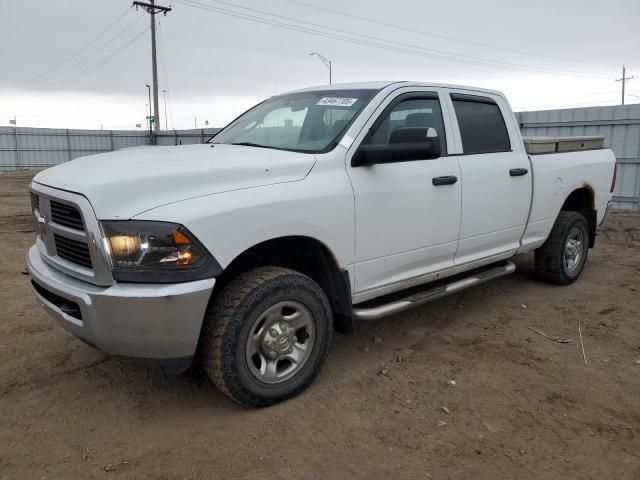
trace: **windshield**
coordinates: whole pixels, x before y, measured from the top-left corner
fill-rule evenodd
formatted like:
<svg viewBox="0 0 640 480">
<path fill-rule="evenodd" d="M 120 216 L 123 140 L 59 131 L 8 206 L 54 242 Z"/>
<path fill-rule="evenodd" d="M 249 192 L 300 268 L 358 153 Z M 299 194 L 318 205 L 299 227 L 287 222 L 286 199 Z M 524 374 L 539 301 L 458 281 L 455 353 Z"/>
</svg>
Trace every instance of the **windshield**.
<svg viewBox="0 0 640 480">
<path fill-rule="evenodd" d="M 328 151 L 335 147 L 351 122 L 378 90 L 326 90 L 294 93 L 270 98 L 246 112 L 231 123 L 211 139 L 212 143 L 245 145 L 313 153 L 319 153 Z"/>
</svg>

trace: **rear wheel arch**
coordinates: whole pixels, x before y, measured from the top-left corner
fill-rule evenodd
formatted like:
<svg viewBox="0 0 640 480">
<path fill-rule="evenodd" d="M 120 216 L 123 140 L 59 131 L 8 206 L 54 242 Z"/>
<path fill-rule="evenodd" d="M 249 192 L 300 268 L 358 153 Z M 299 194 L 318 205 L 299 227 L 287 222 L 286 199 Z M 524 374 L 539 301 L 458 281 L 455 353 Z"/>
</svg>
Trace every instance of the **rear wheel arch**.
<svg viewBox="0 0 640 480">
<path fill-rule="evenodd" d="M 595 205 L 595 193 L 593 188 L 588 184 L 584 183 L 581 187 L 574 190 L 568 195 L 559 211 L 571 211 L 581 213 L 587 221 L 589 228 L 589 246 L 590 248 L 594 246 L 595 242 L 597 223 L 597 211 Z"/>
<path fill-rule="evenodd" d="M 352 334 L 354 329 L 350 280 L 348 272 L 342 268 L 331 250 L 322 242 L 314 238 L 306 236 L 285 236 L 264 241 L 247 249 L 234 258 L 217 279 L 212 298 L 234 279 L 245 272 L 258 267 L 271 266 L 283 267 L 302 273 L 317 282 L 327 295 L 333 312 L 335 330 L 341 333 Z"/>
</svg>

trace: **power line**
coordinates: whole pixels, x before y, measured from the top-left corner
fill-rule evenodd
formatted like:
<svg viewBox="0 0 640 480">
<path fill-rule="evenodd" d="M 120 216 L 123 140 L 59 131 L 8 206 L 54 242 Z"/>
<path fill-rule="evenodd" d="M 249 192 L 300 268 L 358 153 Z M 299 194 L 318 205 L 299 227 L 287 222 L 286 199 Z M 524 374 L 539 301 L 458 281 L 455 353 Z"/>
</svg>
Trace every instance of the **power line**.
<svg viewBox="0 0 640 480">
<path fill-rule="evenodd" d="M 166 59 L 166 51 L 163 38 L 164 38 L 162 23 L 158 21 L 158 31 L 160 59 L 163 75 L 164 80 L 167 90 L 165 90 L 165 106 L 167 97 L 168 96 L 169 113 L 171 120 L 172 127 L 176 128 L 175 127 L 173 112 L 172 101 L 172 92 L 169 80 L 167 64 Z M 166 124 L 166 113 L 165 111 L 165 126 Z"/>
<path fill-rule="evenodd" d="M 56 79 L 56 78 L 69 71 L 79 67 L 84 63 L 95 58 L 95 55 L 117 40 L 118 40 L 135 25 L 140 22 L 142 17 L 136 17 L 133 22 L 130 23 L 111 37 L 108 40 L 89 52 L 82 58 L 61 70 L 41 80 L 31 82 L 36 85 L 42 81 L 46 83 L 42 86 L 36 86 L 31 89 L 37 90 L 48 89 L 47 82 L 53 80 L 54 85 L 60 82 L 60 79 Z"/>
<path fill-rule="evenodd" d="M 557 72 L 568 73 L 572 75 L 586 75 L 580 72 L 567 71 L 538 67 L 527 65 L 521 65 L 513 63 L 475 57 L 434 49 L 425 48 L 419 45 L 403 43 L 349 31 L 335 28 L 320 24 L 297 19 L 280 15 L 257 9 L 235 4 L 224 0 L 208 0 L 213 2 L 244 9 L 250 11 L 304 24 L 335 31 L 343 34 L 352 35 L 365 38 L 370 40 L 379 41 L 405 47 L 421 50 L 427 52 L 433 52 L 438 55 L 442 55 L 456 57 L 463 59 L 516 67 L 520 68 L 542 70 L 553 72 Z M 585 74 L 589 76 L 595 76 L 591 74 Z M 608 77 L 602 76 L 602 78 L 610 78 Z"/>
<path fill-rule="evenodd" d="M 585 74 L 580 72 L 557 70 L 490 60 L 425 48 L 417 45 L 403 43 L 339 29 L 311 22 L 300 20 L 247 7 L 235 6 L 240 8 L 299 23 L 318 27 L 327 30 L 337 31 L 342 34 L 332 33 L 312 28 L 244 13 L 206 4 L 193 0 L 176 0 L 177 2 L 187 6 L 255 22 L 323 37 L 374 48 L 456 63 L 461 63 L 478 66 L 485 66 L 551 75 L 559 75 L 559 74 L 597 78 L 609 78 L 601 75 Z M 211 0 L 215 2 L 229 4 L 220 0 Z"/>
<path fill-rule="evenodd" d="M 149 30 L 149 27 L 145 27 L 127 42 L 112 52 L 95 63 L 75 77 L 56 86 L 53 90 L 58 90 L 76 82 L 97 70 L 103 66 L 132 45 L 145 33 Z"/>
<path fill-rule="evenodd" d="M 59 81 L 52 86 L 44 87 L 44 91 L 38 94 L 24 97 L 22 99 L 34 98 L 49 94 L 64 88 L 82 79 L 105 65 L 125 50 L 135 43 L 135 41 L 141 37 L 150 27 L 146 27 L 127 42 L 89 67 L 81 72 L 78 72 L 75 77 Z"/>
<path fill-rule="evenodd" d="M 41 78 L 49 76 L 48 74 L 56 70 L 60 67 L 66 64 L 75 58 L 94 44 L 103 36 L 117 24 L 131 11 L 131 7 L 127 7 L 124 12 L 123 12 L 110 24 L 95 37 L 69 57 L 48 69 L 44 71 L 27 81 L 17 83 L 18 86 L 27 85 L 35 82 L 39 82 Z"/>
<path fill-rule="evenodd" d="M 290 3 L 350 18 L 403 31 L 407 31 L 431 37 L 443 39 L 502 51 L 527 55 L 541 58 L 545 58 L 563 61 L 596 65 L 596 63 L 583 60 L 578 60 L 555 56 L 539 54 L 521 50 L 498 46 L 486 43 L 469 40 L 426 31 L 396 24 L 385 22 L 370 18 L 347 13 L 332 9 L 311 4 L 297 0 L 283 0 Z"/>
</svg>

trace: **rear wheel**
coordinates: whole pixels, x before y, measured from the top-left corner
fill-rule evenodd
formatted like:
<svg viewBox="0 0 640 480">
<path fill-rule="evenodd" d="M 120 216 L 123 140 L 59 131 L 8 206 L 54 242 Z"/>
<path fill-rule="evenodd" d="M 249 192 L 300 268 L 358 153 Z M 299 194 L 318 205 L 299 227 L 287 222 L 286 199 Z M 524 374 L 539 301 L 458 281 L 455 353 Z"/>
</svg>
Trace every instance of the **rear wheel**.
<svg viewBox="0 0 640 480">
<path fill-rule="evenodd" d="M 331 309 L 327 297 L 319 285 L 310 278 L 294 271 L 279 267 L 263 267 L 246 272 L 228 284 L 214 299 L 205 319 L 201 345 L 204 368 L 210 378 L 221 391 L 237 402 L 247 406 L 264 406 L 276 403 L 296 395 L 304 390 L 316 377 L 325 361 L 333 329 Z"/>
<path fill-rule="evenodd" d="M 580 212 L 566 211 L 561 211 L 546 242 L 536 250 L 534 255 L 536 272 L 540 278 L 548 282 L 563 285 L 574 282 L 580 275 L 584 267 L 588 252 L 589 230 L 586 218 Z"/>
</svg>

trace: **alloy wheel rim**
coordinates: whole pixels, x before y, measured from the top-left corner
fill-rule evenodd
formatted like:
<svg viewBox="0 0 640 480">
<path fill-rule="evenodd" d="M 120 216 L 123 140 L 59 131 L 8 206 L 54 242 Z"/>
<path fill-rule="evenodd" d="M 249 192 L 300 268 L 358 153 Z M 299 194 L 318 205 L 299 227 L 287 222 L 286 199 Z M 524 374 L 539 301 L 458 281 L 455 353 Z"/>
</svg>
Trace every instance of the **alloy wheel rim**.
<svg viewBox="0 0 640 480">
<path fill-rule="evenodd" d="M 579 268 L 584 252 L 584 235 L 582 230 L 574 226 L 569 233 L 566 239 L 563 254 L 563 263 L 566 273 L 572 273 Z"/>
<path fill-rule="evenodd" d="M 247 341 L 245 352 L 246 361 L 252 375 L 261 382 L 269 384 L 281 383 L 295 376 L 302 368 L 308 359 L 315 343 L 315 324 L 312 314 L 306 306 L 297 301 L 281 301 L 269 307 L 261 313 L 251 327 Z"/>
</svg>

